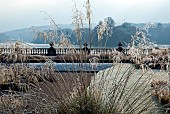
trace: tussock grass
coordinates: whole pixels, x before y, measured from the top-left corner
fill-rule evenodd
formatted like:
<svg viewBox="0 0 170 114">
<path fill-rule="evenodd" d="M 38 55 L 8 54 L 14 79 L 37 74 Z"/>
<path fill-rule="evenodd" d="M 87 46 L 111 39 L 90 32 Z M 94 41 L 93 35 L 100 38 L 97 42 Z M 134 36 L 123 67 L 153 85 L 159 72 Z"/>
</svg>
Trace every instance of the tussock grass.
<svg viewBox="0 0 170 114">
<path fill-rule="evenodd" d="M 153 105 L 151 98 L 151 92 L 149 87 L 150 79 L 148 74 L 146 71 L 144 74 L 140 73 L 135 73 L 136 69 L 130 65 L 124 66 L 121 64 L 114 64 L 114 66 L 104 71 L 99 71 L 101 72 L 97 73 L 76 72 L 76 71 L 72 73 L 68 72 L 64 73 L 56 72 L 53 66 L 53 63 L 47 63 L 39 69 L 27 66 L 26 64 L 20 65 L 15 64 L 15 65 L 1 67 L 1 77 L 9 77 L 0 84 L 7 83 L 19 83 L 27 85 L 27 91 L 16 91 L 12 90 L 8 90 L 8 94 L 2 94 L 1 99 L 2 103 L 1 104 L 1 112 L 8 113 L 19 113 L 24 112 L 51 113 L 71 114 L 82 113 L 89 113 L 94 114 L 98 113 L 101 114 L 130 113 L 145 113 L 149 111 L 156 112 L 153 110 L 151 110 Z M 10 94 L 10 91 L 13 91 L 13 94 Z M 148 77 L 144 76 L 146 73 Z M 14 104 L 15 107 L 11 108 Z"/>
<path fill-rule="evenodd" d="M 97 114 L 95 113 L 104 114 L 108 114 L 113 113 L 111 114 L 120 113 L 135 113 L 133 114 L 139 113 L 156 112 L 156 108 L 151 106 L 155 105 L 154 104 L 151 98 L 151 92 L 149 87 L 150 83 L 150 78 L 146 76 L 144 78 L 144 74 L 134 74 L 135 69 L 132 67 L 125 68 L 120 65 L 119 67 L 119 65 L 115 67 L 102 72 L 92 78 L 90 85 L 86 85 L 83 81 L 86 80 L 84 76 L 86 75 L 80 75 L 77 77 L 82 77 L 84 78 L 80 78 L 78 85 L 75 85 L 69 96 L 62 94 L 61 99 L 53 94 L 50 98 L 52 97 L 53 103 L 56 105 L 50 105 L 51 108 L 57 109 L 57 113 L 61 113 L 65 114 L 66 113 L 70 114 L 74 113 L 82 113 L 87 114 L 85 113 Z M 47 87 L 48 89 L 48 86 L 52 92 L 52 93 L 55 91 L 51 88 L 57 88 L 54 85 L 49 87 L 49 83 Z M 64 90 L 65 88 L 69 90 L 69 89 L 68 85 L 61 89 Z M 134 77 L 136 76 L 137 78 Z"/>
</svg>

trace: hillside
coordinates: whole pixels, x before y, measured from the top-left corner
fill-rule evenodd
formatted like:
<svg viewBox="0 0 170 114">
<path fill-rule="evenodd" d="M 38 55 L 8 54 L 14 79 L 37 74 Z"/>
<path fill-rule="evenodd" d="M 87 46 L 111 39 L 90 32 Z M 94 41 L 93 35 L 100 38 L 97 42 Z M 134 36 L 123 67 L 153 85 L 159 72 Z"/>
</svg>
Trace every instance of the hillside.
<svg viewBox="0 0 170 114">
<path fill-rule="evenodd" d="M 98 36 L 97 29 L 98 25 L 93 24 L 94 28 L 91 33 L 92 39 L 92 43 L 90 43 L 94 46 L 100 46 L 113 47 L 117 46 L 118 42 L 123 42 L 124 47 L 126 42 L 127 43 L 130 41 L 131 37 L 136 31 L 136 27 L 142 27 L 146 24 L 144 23 L 137 23 L 139 24 L 131 23 L 124 23 L 121 25 L 117 26 L 113 26 L 111 30 L 112 33 L 111 36 L 107 36 L 105 35 L 103 36 L 103 40 L 100 41 L 102 42 L 98 42 Z M 10 40 L 20 40 L 26 42 L 41 43 L 48 43 L 51 41 L 47 40 L 46 42 L 44 42 L 44 40 L 41 36 L 40 38 L 40 33 L 45 31 L 45 32 L 49 33 L 48 32 L 52 31 L 49 25 L 45 26 L 37 26 L 28 28 L 20 29 L 15 30 L 2 33 L 0 33 L 0 42 L 4 42 Z M 170 44 L 170 24 L 168 23 L 156 23 L 156 27 L 154 28 L 150 28 L 148 32 L 149 32 L 149 37 L 151 41 L 155 41 L 158 44 Z M 61 35 L 61 31 L 66 34 L 70 40 L 73 44 L 78 45 L 78 41 L 77 41 L 75 32 L 72 25 L 58 25 L 58 27 L 62 29 L 56 34 Z M 89 42 L 89 35 L 87 25 L 85 25 L 85 27 L 83 31 L 83 38 L 82 42 Z M 35 30 L 39 35 L 36 40 L 32 37 L 35 35 Z M 56 41 L 60 40 L 59 39 L 59 36 L 57 39 Z M 37 32 L 38 30 L 39 32 L 39 33 Z"/>
</svg>

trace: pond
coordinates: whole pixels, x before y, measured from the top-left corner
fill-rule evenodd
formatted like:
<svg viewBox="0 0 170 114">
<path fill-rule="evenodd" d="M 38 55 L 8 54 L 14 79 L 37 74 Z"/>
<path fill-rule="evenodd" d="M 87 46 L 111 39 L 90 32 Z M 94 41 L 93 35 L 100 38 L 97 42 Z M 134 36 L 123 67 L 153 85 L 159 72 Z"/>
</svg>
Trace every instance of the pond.
<svg viewBox="0 0 170 114">
<path fill-rule="evenodd" d="M 96 72 L 107 69 L 108 68 L 113 66 L 113 64 L 111 63 L 58 63 L 52 62 L 54 63 L 27 63 L 29 67 L 39 68 L 46 67 L 44 66 L 51 68 L 49 67 L 53 67 L 56 71 L 63 72 L 77 72 L 81 71 L 86 72 Z"/>
</svg>

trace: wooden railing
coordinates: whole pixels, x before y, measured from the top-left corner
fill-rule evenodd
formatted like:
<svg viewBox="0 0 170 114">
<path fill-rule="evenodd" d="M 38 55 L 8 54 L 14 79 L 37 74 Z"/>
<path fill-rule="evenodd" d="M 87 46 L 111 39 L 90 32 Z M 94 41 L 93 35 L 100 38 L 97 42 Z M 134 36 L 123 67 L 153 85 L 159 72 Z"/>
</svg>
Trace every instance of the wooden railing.
<svg viewBox="0 0 170 114">
<path fill-rule="evenodd" d="M 32 55 L 46 55 L 48 50 L 48 48 L 34 48 L 30 49 L 26 48 L 15 50 L 17 49 L 11 48 L 0 48 L 0 53 L 3 54 L 10 53 L 8 54 L 13 53 L 17 51 L 18 53 Z M 78 53 L 82 52 L 82 49 L 78 48 L 54 48 L 56 49 L 56 53 L 59 55 L 62 55 L 70 53 Z M 114 52 L 117 49 L 115 48 L 91 48 L 90 51 L 91 54 L 98 54 L 102 53 L 106 54 Z M 144 54 L 153 52 L 152 51 L 152 49 L 143 49 L 142 52 Z M 124 49 L 124 53 L 127 54 L 129 53 L 129 49 Z"/>
</svg>

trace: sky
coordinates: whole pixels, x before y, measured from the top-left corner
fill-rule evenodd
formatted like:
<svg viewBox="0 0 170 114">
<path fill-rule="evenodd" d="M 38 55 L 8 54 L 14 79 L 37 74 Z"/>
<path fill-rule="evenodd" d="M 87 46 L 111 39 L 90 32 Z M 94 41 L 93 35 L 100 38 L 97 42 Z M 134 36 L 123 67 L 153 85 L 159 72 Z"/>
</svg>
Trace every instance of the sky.
<svg viewBox="0 0 170 114">
<path fill-rule="evenodd" d="M 49 17 L 40 11 L 43 11 L 47 13 L 54 19 L 57 24 L 71 24 L 72 22 L 74 4 L 73 0 L 0 0 L 0 32 L 10 31 L 11 30 L 23 28 L 28 28 L 32 26 L 37 26 L 50 25 L 50 20 L 46 18 Z M 92 19 L 93 23 L 97 23 L 107 17 L 112 17 L 115 21 L 117 23 L 129 22 L 138 23 L 161 22 L 164 23 L 170 23 L 170 16 L 169 14 L 170 10 L 169 5 L 170 7 L 170 0 L 90 0 L 91 4 L 92 15 Z M 75 0 L 78 10 L 82 11 L 85 16 L 85 7 L 84 7 L 86 0 Z"/>
</svg>

